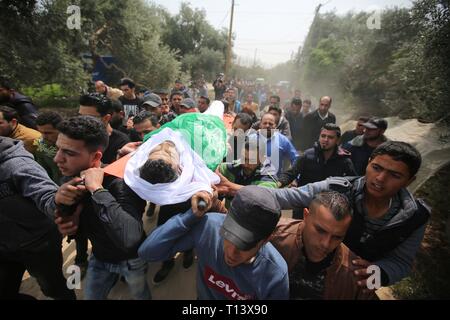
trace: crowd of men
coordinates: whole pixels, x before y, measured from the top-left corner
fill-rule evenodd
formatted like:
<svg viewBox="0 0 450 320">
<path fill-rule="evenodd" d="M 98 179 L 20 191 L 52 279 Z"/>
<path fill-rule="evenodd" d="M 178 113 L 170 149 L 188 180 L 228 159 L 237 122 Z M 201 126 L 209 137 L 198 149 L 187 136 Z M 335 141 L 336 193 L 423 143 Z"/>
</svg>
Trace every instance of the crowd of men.
<svg viewBox="0 0 450 320">
<path fill-rule="evenodd" d="M 64 118 L 55 111 L 39 112 L 30 99 L 18 93 L 8 79 L 0 78 L 0 299 L 21 299 L 20 287 L 25 269 L 36 279 L 43 293 L 53 299 L 76 299 L 74 291 L 67 287 L 63 271 L 62 239 L 76 242 L 76 262 L 84 278 L 84 299 L 105 299 L 119 279 L 125 280 L 133 299 L 152 299 L 147 277 L 148 261 L 161 261 L 161 267 L 151 280 L 155 284 L 163 284 L 173 267 L 175 253 L 183 252 L 183 268 L 190 268 L 197 257 L 197 297 L 201 299 L 376 299 L 375 288 L 394 284 L 409 275 L 430 215 L 430 209 L 407 190 L 421 166 L 421 155 L 414 147 L 404 142 L 388 140 L 384 134 L 389 123 L 383 118 L 360 116 L 354 130 L 342 133 L 331 111 L 332 97 L 324 96 L 319 99 L 317 109 L 296 89 L 285 106 L 278 94 L 269 94 L 252 83 L 227 86 L 221 74 L 213 84 L 215 99 L 223 104 L 225 116 L 231 119 L 228 131 L 228 155 L 215 171 L 221 182 L 213 186 L 214 192 L 198 191 L 186 202 L 160 206 L 156 228 L 147 235 L 142 221 L 155 213 L 155 204 L 147 203 L 121 178 L 105 174 L 102 168 L 139 147 L 145 136 L 184 114 L 206 113 L 212 104 L 206 89 L 195 95 L 178 79 L 172 89 L 137 90 L 134 80 L 123 78 L 115 89 L 101 81 L 95 82 L 95 92 L 81 95 L 77 117 Z M 140 170 L 141 178 L 153 184 L 172 183 L 178 179 L 182 170 L 177 147 L 170 141 L 164 141 L 148 155 L 148 160 Z M 292 209 L 292 219 L 280 215 L 284 209 Z M 374 267 L 378 285 L 372 285 Z M 93 247 L 89 254 L 88 239 Z"/>
</svg>

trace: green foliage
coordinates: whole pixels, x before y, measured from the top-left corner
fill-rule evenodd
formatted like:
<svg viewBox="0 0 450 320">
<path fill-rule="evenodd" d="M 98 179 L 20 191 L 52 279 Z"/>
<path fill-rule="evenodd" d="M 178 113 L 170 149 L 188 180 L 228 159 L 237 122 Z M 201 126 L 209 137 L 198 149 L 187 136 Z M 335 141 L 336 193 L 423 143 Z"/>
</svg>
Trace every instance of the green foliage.
<svg viewBox="0 0 450 320">
<path fill-rule="evenodd" d="M 191 77 L 194 79 L 201 79 L 203 74 L 205 79 L 215 79 L 216 75 L 218 71 L 222 70 L 224 63 L 224 57 L 223 53 L 217 50 L 211 49 L 206 47 L 202 47 L 197 54 L 191 53 L 185 55 L 183 59 L 183 67 L 186 71 L 190 71 Z"/>
<path fill-rule="evenodd" d="M 367 29 L 366 22 L 372 13 L 349 13 L 343 17 L 333 13 L 317 14 L 314 20 L 304 45 L 294 61 L 297 72 L 297 81 L 301 87 L 315 95 L 331 94 L 358 106 L 357 113 L 367 113 L 380 115 L 399 114 L 405 117 L 419 117 L 431 121 L 448 118 L 450 67 L 448 57 L 450 53 L 450 17 L 448 1 L 438 0 L 421 0 L 415 2 L 412 9 L 401 9 L 397 8 L 381 11 L 381 29 Z"/>
<path fill-rule="evenodd" d="M 62 88 L 60 84 L 49 84 L 38 88 L 34 87 L 29 87 L 23 88 L 22 92 L 26 95 L 28 96 L 32 96 L 35 98 L 39 99 L 60 98 L 67 96 L 67 92 Z"/>
<path fill-rule="evenodd" d="M 405 279 L 392 287 L 396 296 L 401 299 L 450 299 L 450 279 L 447 274 L 450 269 L 450 236 L 448 229 L 446 233 L 446 225 L 450 218 L 449 210 L 450 202 L 450 198 L 441 191 L 450 189 L 450 166 L 447 165 L 438 172 L 434 177 L 430 179 L 420 188 L 415 196 L 427 199 L 427 203 L 432 207 L 432 212 L 430 221 L 427 227 L 422 245 L 418 253 L 411 276 Z"/>
<path fill-rule="evenodd" d="M 193 79 L 199 79 L 203 73 L 205 79 L 211 80 L 215 79 L 216 74 L 223 71 L 227 45 L 227 37 L 226 30 L 217 31 L 206 20 L 206 15 L 205 10 L 193 9 L 186 3 L 182 3 L 179 14 L 172 17 L 166 14 L 163 25 L 162 41 L 172 49 L 176 51 L 182 64 L 182 70 L 190 74 Z"/>
<path fill-rule="evenodd" d="M 0 73 L 14 80 L 16 88 L 31 87 L 39 88 L 47 84 L 58 83 L 68 95 L 78 95 L 81 89 L 86 89 L 95 63 L 102 63 L 100 57 L 105 55 L 114 57 L 115 63 L 107 68 L 107 83 L 115 87 L 121 77 L 131 77 L 140 85 L 152 88 L 169 86 L 178 77 L 186 78 L 186 73 L 197 78 L 203 73 L 206 78 L 213 79 L 216 73 L 223 70 L 226 42 L 226 32 L 217 30 L 207 23 L 204 11 L 190 9 L 189 4 L 183 4 L 179 15 L 172 16 L 164 9 L 144 0 L 127 0 L 123 1 L 105 0 L 45 0 L 9 1 L 0 1 Z M 68 15 L 67 10 L 69 5 L 78 5 L 81 10 L 81 30 L 69 30 L 67 26 Z M 93 59 L 82 59 L 85 54 L 90 55 Z M 34 90 L 33 95 L 40 94 Z"/>
<path fill-rule="evenodd" d="M 79 106 L 77 95 L 73 97 L 70 91 L 63 88 L 61 84 L 53 83 L 54 84 L 49 84 L 38 87 L 26 87 L 22 88 L 21 92 L 27 96 L 32 97 L 35 104 L 40 108 L 74 108 Z"/>
<path fill-rule="evenodd" d="M 8 76 L 13 79 L 17 88 L 24 86 L 38 86 L 47 83 L 59 82 L 70 90 L 75 91 L 79 90 L 79 83 L 87 80 L 87 75 L 83 70 L 82 61 L 71 52 L 71 38 L 67 37 L 66 16 L 66 7 L 58 16 L 51 8 L 60 4 L 60 1 L 39 1 L 39 6 L 37 1 L 1 1 L 0 6 L 1 17 L 0 22 L 1 35 L 0 50 L 0 73 Z"/>
</svg>

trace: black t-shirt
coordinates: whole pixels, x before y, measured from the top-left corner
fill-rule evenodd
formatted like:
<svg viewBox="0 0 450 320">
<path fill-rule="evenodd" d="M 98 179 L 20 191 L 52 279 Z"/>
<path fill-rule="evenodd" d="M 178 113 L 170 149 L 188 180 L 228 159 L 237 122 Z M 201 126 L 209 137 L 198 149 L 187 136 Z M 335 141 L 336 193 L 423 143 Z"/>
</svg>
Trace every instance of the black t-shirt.
<svg viewBox="0 0 450 320">
<path fill-rule="evenodd" d="M 325 288 L 326 269 L 331 265 L 335 254 L 335 251 L 330 254 L 323 260 L 317 263 L 312 262 L 308 260 L 303 249 L 301 257 L 289 275 L 290 299 L 311 300 L 322 300 Z"/>
<path fill-rule="evenodd" d="M 101 161 L 105 164 L 109 164 L 115 161 L 117 155 L 117 151 L 130 141 L 129 137 L 125 134 L 115 129 L 113 129 L 112 133 L 109 138 L 109 142 L 108 146 L 104 152 Z"/>
<path fill-rule="evenodd" d="M 138 114 L 141 110 L 140 105 L 142 104 L 143 100 L 140 98 L 136 96 L 136 98 L 132 100 L 127 99 L 123 96 L 122 95 L 119 99 L 123 106 L 123 110 L 125 115 L 124 122 L 125 124 L 129 117 L 133 117 Z"/>
</svg>

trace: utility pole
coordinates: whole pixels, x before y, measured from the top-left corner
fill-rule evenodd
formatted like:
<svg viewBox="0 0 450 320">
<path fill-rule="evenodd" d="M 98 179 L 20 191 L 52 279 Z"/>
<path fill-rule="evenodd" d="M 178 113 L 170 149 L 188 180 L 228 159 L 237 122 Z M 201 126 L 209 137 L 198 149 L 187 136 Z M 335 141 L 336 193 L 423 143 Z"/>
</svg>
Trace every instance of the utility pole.
<svg viewBox="0 0 450 320">
<path fill-rule="evenodd" d="M 254 61 L 253 66 L 255 67 L 256 66 L 257 54 L 257 47 L 255 50 L 254 57 Z"/>
<path fill-rule="evenodd" d="M 228 44 L 226 60 L 225 69 L 225 79 L 228 79 L 231 65 L 232 42 L 232 30 L 233 26 L 234 8 L 235 2 L 236 1 L 232 0 L 231 13 L 230 24 L 229 29 L 228 40 Z"/>
</svg>

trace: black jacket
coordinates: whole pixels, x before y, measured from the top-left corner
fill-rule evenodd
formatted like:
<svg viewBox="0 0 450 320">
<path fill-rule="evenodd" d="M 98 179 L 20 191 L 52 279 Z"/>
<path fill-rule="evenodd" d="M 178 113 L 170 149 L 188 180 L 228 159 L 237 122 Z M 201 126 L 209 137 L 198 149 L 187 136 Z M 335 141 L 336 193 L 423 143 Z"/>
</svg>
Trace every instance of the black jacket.
<svg viewBox="0 0 450 320">
<path fill-rule="evenodd" d="M 105 176 L 103 184 L 105 191 L 96 192 L 94 195 L 87 195 L 83 201 L 84 207 L 80 217 L 79 232 L 84 234 L 88 237 L 92 244 L 92 250 L 95 257 L 99 260 L 111 263 L 117 263 L 121 261 L 130 259 L 137 258 L 137 249 L 145 238 L 145 233 L 143 227 L 142 217 L 146 202 L 137 196 L 125 183 L 123 179 L 110 176 Z"/>
<path fill-rule="evenodd" d="M 298 158 L 295 164 L 288 170 L 284 172 L 278 177 L 283 186 L 287 185 L 299 176 L 299 187 L 310 183 L 324 180 L 329 177 L 336 176 L 354 176 L 356 173 L 348 152 L 340 148 L 336 148 L 332 156 L 326 162 L 319 145 L 316 143 L 313 148 L 306 150 L 304 154 Z"/>
<path fill-rule="evenodd" d="M 342 146 L 346 150 L 351 153 L 351 158 L 358 176 L 362 176 L 365 175 L 367 166 L 371 155 L 375 148 L 376 147 L 371 147 L 365 142 L 363 134 L 356 137 Z M 384 142 L 389 141 L 383 134 L 382 141 Z"/>
<path fill-rule="evenodd" d="M 32 103 L 31 99 L 25 96 L 15 92 L 12 100 L 8 104 L 18 112 L 20 119 L 20 123 L 30 128 L 36 129 L 36 121 L 38 113 L 36 106 Z"/>
<path fill-rule="evenodd" d="M 323 120 L 320 118 L 318 109 L 315 111 L 308 114 L 304 117 L 303 126 L 303 138 L 304 142 L 302 151 L 303 150 L 313 147 L 314 143 L 318 140 L 320 133 L 322 127 L 327 123 L 336 123 L 336 119 L 335 115 L 328 111 L 328 116 Z"/>
<path fill-rule="evenodd" d="M 302 112 L 300 112 L 296 114 L 290 111 L 286 111 L 286 118 L 289 122 L 292 138 L 294 145 L 297 150 L 304 150 L 302 142 L 303 140 L 303 131 L 302 133 L 303 126 L 304 116 Z"/>
</svg>

